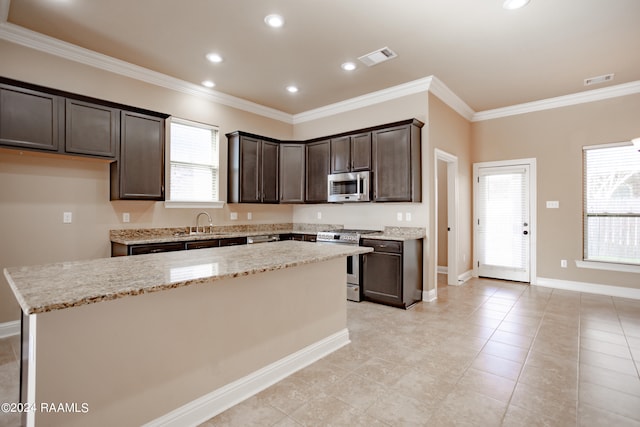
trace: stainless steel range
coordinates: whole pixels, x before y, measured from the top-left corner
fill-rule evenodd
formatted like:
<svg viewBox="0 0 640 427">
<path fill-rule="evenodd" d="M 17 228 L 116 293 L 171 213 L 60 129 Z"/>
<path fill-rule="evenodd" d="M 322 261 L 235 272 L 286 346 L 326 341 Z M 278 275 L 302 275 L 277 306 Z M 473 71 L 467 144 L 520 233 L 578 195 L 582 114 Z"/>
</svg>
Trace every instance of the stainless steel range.
<svg viewBox="0 0 640 427">
<path fill-rule="evenodd" d="M 381 231 L 375 230 L 340 229 L 336 230 L 317 232 L 317 242 L 325 242 L 343 244 L 359 245 L 361 236 L 365 234 L 379 233 Z M 347 300 L 359 302 L 362 298 L 362 288 L 360 280 L 360 255 L 347 256 Z"/>
</svg>

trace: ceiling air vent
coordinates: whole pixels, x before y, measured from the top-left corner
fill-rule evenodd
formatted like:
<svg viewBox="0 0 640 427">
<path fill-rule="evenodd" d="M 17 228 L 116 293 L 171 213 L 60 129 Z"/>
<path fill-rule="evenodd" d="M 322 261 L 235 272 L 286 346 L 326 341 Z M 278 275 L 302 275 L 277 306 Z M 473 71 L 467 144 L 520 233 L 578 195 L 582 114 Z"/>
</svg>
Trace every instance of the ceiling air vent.
<svg viewBox="0 0 640 427">
<path fill-rule="evenodd" d="M 588 86 L 601 83 L 612 81 L 614 77 L 613 73 L 600 76 L 585 79 L 584 82 L 584 86 Z"/>
<path fill-rule="evenodd" d="M 383 48 L 375 51 L 362 56 L 358 58 L 361 62 L 370 67 L 397 57 L 396 53 L 387 47 Z"/>
</svg>

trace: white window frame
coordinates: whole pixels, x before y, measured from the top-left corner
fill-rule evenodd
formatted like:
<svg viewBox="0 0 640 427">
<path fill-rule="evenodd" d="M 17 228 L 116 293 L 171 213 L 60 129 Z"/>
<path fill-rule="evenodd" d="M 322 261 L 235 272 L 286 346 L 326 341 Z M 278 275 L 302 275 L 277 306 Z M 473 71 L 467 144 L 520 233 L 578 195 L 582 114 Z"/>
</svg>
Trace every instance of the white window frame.
<svg viewBox="0 0 640 427">
<path fill-rule="evenodd" d="M 211 125 L 174 117 L 169 118 L 169 125 L 167 131 L 166 164 L 165 177 L 166 175 L 166 199 L 164 204 L 166 208 L 222 208 L 226 202 L 219 199 L 220 195 L 220 183 L 221 179 L 220 172 L 220 155 L 219 136 L 220 132 L 218 127 Z M 198 127 L 215 130 L 217 139 L 216 143 L 217 147 L 218 162 L 217 171 L 218 175 L 216 181 L 218 186 L 217 191 L 219 201 L 177 201 L 171 200 L 171 169 L 172 165 L 171 158 L 171 123 L 178 123 L 184 125 Z"/>
<path fill-rule="evenodd" d="M 582 268 L 613 271 L 640 273 L 640 264 L 632 264 L 591 260 L 585 259 L 585 247 L 587 239 L 587 232 L 585 228 L 586 219 L 587 215 L 586 210 L 586 196 L 584 187 L 587 173 L 586 169 L 583 169 L 583 197 L 585 197 L 583 204 L 583 259 L 575 261 L 577 267 Z M 634 145 L 630 142 L 617 142 L 619 143 L 614 143 L 586 146 L 583 147 L 583 153 L 589 150 L 598 149 L 610 148 L 617 147 Z"/>
</svg>

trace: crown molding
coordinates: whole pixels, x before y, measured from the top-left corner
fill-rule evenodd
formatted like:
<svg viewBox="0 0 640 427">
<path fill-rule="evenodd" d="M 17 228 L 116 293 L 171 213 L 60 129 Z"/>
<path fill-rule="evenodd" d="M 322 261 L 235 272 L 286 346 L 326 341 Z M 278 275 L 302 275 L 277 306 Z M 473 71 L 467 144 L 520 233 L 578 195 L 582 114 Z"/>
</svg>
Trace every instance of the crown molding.
<svg viewBox="0 0 640 427">
<path fill-rule="evenodd" d="M 562 96 L 500 108 L 482 111 L 474 114 L 471 121 L 476 122 L 540 111 L 591 102 L 640 93 L 640 81 L 633 82 Z"/>
<path fill-rule="evenodd" d="M 24 46 L 80 63 L 169 89 L 188 94 L 206 98 L 214 102 L 277 120 L 292 124 L 292 115 L 267 107 L 194 84 L 142 67 L 89 50 L 24 28 L 7 22 L 0 22 L 0 38 Z"/>
<path fill-rule="evenodd" d="M 381 103 L 401 97 L 428 91 L 433 80 L 433 76 L 429 76 L 424 78 L 377 91 L 336 103 L 328 105 L 301 113 L 293 115 L 293 124 L 297 124 L 314 120 Z"/>
<path fill-rule="evenodd" d="M 640 93 L 640 80 L 629 83 L 501 108 L 476 112 L 435 76 L 430 76 L 294 115 L 191 83 L 56 39 L 7 22 L 10 0 L 0 0 L 0 38 L 24 46 L 63 58 L 161 87 L 210 100 L 210 101 L 293 125 L 326 117 L 373 105 L 394 99 L 422 92 L 430 92 L 466 119 L 475 122 L 552 109 Z"/>
<path fill-rule="evenodd" d="M 441 80 L 434 76 L 432 76 L 433 79 L 430 88 L 430 92 L 432 93 L 460 115 L 468 120 L 472 120 L 476 112 L 470 107 L 459 97 L 444 84 Z"/>
</svg>

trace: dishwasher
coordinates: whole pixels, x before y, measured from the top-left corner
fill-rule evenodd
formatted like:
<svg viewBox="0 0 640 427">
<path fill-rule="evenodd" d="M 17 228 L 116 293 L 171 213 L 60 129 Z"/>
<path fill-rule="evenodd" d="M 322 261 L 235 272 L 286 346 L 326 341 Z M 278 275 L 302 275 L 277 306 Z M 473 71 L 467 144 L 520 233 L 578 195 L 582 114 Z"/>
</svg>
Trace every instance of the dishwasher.
<svg viewBox="0 0 640 427">
<path fill-rule="evenodd" d="M 253 244 L 271 242 L 279 241 L 280 239 L 279 235 L 259 235 L 257 236 L 251 236 L 247 237 L 247 244 Z"/>
</svg>

